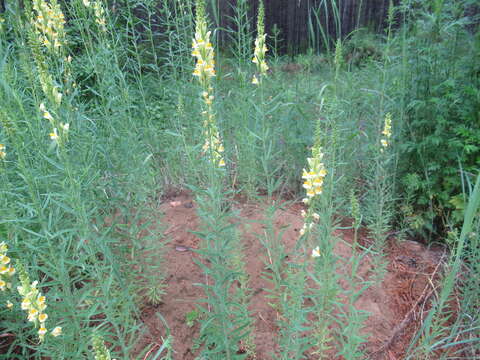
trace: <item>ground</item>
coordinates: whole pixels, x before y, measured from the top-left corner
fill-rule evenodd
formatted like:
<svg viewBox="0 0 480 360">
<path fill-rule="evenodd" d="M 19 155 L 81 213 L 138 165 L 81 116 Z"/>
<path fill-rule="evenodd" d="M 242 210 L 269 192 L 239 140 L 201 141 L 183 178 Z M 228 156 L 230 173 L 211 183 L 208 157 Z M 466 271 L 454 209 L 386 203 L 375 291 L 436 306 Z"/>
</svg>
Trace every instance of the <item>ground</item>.
<svg viewBox="0 0 480 360">
<path fill-rule="evenodd" d="M 419 243 L 411 241 L 400 241 L 391 235 L 388 239 L 386 254 L 386 272 L 382 281 L 366 290 L 355 303 L 355 307 L 366 311 L 370 314 L 364 325 L 362 332 L 369 335 L 364 350 L 369 359 L 402 359 L 411 338 L 421 321 L 422 314 L 428 307 L 428 301 L 432 292 L 432 283 L 445 256 L 443 248 L 429 249 Z M 165 325 L 155 313 L 160 313 L 165 319 L 174 338 L 174 360 L 191 360 L 195 358 L 194 342 L 198 335 L 199 325 L 187 326 L 186 314 L 194 310 L 197 302 L 203 297 L 202 289 L 194 284 L 205 282 L 205 276 L 193 260 L 199 256 L 192 250 L 200 247 L 200 240 L 192 233 L 198 226 L 195 202 L 188 193 L 179 193 L 163 200 L 159 210 L 166 228 L 164 235 L 171 239 L 166 256 L 165 267 L 167 288 L 161 304 L 157 306 L 145 304 L 142 310 L 141 319 L 145 325 L 136 347 L 137 353 L 155 344 L 161 344 L 165 334 Z M 256 360 L 271 359 L 276 350 L 274 340 L 278 333 L 277 322 L 278 314 L 268 303 L 266 296 L 271 284 L 261 276 L 265 269 L 265 251 L 257 236 L 262 230 L 262 223 L 257 221 L 262 219 L 264 204 L 240 201 L 234 205 L 240 215 L 238 221 L 245 247 L 246 269 L 249 275 L 249 286 L 252 291 L 250 310 L 255 320 L 255 330 Z M 300 213 L 302 204 L 294 204 L 277 211 L 275 218 L 275 227 L 288 226 L 282 238 L 286 249 L 292 248 L 298 239 L 303 222 Z M 334 234 L 341 239 L 335 246 L 335 254 L 346 259 L 352 255 L 352 230 L 342 230 Z M 363 259 L 359 269 L 359 276 L 366 280 L 377 274 L 371 256 L 367 255 Z M 367 247 L 371 241 L 362 231 L 360 243 Z M 338 271 L 346 271 L 342 266 Z"/>
</svg>

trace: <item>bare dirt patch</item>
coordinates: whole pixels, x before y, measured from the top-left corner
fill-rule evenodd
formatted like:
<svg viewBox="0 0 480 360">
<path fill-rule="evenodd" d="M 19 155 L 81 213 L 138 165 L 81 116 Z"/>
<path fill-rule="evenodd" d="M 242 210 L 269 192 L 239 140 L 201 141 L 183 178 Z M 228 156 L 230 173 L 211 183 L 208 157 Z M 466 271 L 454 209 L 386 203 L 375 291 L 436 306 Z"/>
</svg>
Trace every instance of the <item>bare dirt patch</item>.
<svg viewBox="0 0 480 360">
<path fill-rule="evenodd" d="M 410 241 L 399 242 L 390 237 L 386 257 L 387 265 L 385 277 L 380 284 L 371 286 L 358 298 L 355 307 L 367 311 L 370 315 L 364 324 L 364 332 L 369 335 L 365 350 L 370 359 L 402 359 L 412 335 L 421 321 L 419 314 L 428 307 L 428 294 L 431 290 L 431 280 L 436 274 L 443 255 L 442 249 L 431 250 L 418 243 Z M 154 344 L 161 344 L 165 334 L 165 326 L 156 314 L 160 313 L 166 320 L 174 339 L 175 360 L 193 360 L 196 354 L 195 341 L 199 332 L 199 324 L 187 325 L 186 314 L 194 310 L 199 300 L 203 298 L 203 292 L 196 284 L 205 282 L 205 277 L 194 261 L 199 257 L 193 250 L 200 246 L 200 240 L 191 232 L 197 230 L 198 222 L 195 203 L 190 195 L 182 193 L 165 200 L 159 210 L 166 230 L 163 234 L 172 238 L 166 254 L 165 268 L 167 288 L 163 303 L 155 307 L 145 304 L 141 317 L 146 329 L 139 338 L 135 354 Z M 249 286 L 252 292 L 250 310 L 255 319 L 254 332 L 257 359 L 272 359 L 271 354 L 277 352 L 275 342 L 278 332 L 277 322 L 278 314 L 268 303 L 266 296 L 271 284 L 261 276 L 265 269 L 265 250 L 258 238 L 263 231 L 264 208 L 262 204 L 241 202 L 234 205 L 240 214 L 238 220 L 245 251 L 246 269 L 250 277 Z M 275 228 L 286 227 L 282 240 L 287 250 L 292 249 L 298 239 L 303 220 L 300 214 L 302 204 L 294 204 L 277 211 L 275 218 Z M 345 230 L 334 234 L 342 239 L 335 247 L 335 254 L 346 259 L 352 255 L 352 231 Z M 367 255 L 363 260 L 358 273 L 365 279 L 375 273 L 372 259 Z M 369 240 L 364 236 L 360 242 L 366 244 Z"/>
</svg>

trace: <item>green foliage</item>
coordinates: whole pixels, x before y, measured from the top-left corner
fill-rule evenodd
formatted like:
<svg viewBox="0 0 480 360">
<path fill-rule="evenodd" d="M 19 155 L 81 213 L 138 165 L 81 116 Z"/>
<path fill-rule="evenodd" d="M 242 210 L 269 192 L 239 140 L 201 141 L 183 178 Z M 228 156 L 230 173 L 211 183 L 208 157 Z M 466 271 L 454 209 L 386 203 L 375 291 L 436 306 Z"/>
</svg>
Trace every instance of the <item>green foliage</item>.
<svg viewBox="0 0 480 360">
<path fill-rule="evenodd" d="M 480 166 L 480 82 L 478 75 L 480 68 L 477 60 L 480 55 L 480 48 L 473 35 L 471 26 L 473 19 L 464 16 L 469 1 L 454 2 L 437 2 L 432 5 L 428 1 L 412 14 L 403 14 L 415 18 L 410 31 L 406 33 L 403 75 L 404 87 L 401 94 L 405 102 L 405 114 L 404 137 L 399 145 L 400 153 L 400 169 L 403 180 L 403 188 L 409 195 L 408 202 L 416 216 L 422 219 L 424 231 L 437 233 L 444 231 L 449 220 L 457 224 L 463 217 L 464 201 L 460 170 L 468 174 L 476 174 Z"/>
<path fill-rule="evenodd" d="M 196 321 L 198 321 L 200 314 L 197 310 L 193 310 L 185 314 L 185 321 L 188 327 L 192 327 L 194 326 Z"/>
<path fill-rule="evenodd" d="M 382 280 L 383 254 L 390 230 L 410 230 L 425 237 L 449 229 L 446 241 L 453 252 L 438 298 L 411 346 L 411 355 L 426 359 L 432 351 L 459 346 L 472 358 L 478 346 L 479 239 L 478 189 L 469 194 L 470 182 L 480 167 L 480 35 L 477 17 L 466 17 L 474 1 L 407 1 L 399 8 L 389 7 L 386 37 L 357 31 L 341 39 L 340 1 L 322 1 L 308 11 L 309 52 L 287 60 L 278 57 L 280 30 L 271 28 L 274 58 L 265 57 L 270 68 L 258 86 L 251 84 L 253 40 L 248 0 L 238 0 L 233 8 L 234 29 L 212 29 L 213 39 L 230 38 L 231 59 L 218 57 L 212 108 L 225 149 L 226 167 L 217 169 L 203 155 L 204 137 L 200 89 L 192 80 L 191 40 L 194 35 L 194 1 L 162 0 L 158 2 L 129 0 L 114 4 L 91 0 L 60 2 L 66 17 L 66 45 L 55 53 L 42 47 L 30 22 L 31 2 L 9 2 L 0 27 L 0 219 L 0 240 L 9 244 L 12 258 L 20 259 L 47 299 L 49 321 L 63 326 L 62 336 L 37 343 L 38 334 L 18 307 L 0 309 L 3 333 L 16 335 L 1 349 L 7 359 L 91 359 L 92 345 L 97 358 L 129 359 L 133 356 L 171 359 L 175 342 L 164 319 L 159 315 L 167 332 L 163 346 L 133 355 L 134 345 L 142 326 L 138 319 L 139 305 L 167 302 L 164 259 L 167 244 L 157 206 L 165 188 L 189 187 L 194 195 L 200 221 L 197 262 L 206 279 L 200 286 L 205 295 L 191 312 L 184 314 L 187 326 L 200 329 L 198 343 L 199 359 L 224 359 L 255 358 L 255 324 L 249 309 L 252 296 L 234 202 L 236 195 L 266 199 L 259 240 L 264 247 L 264 278 L 272 284 L 267 300 L 277 315 L 279 359 L 299 359 L 333 353 L 346 359 L 364 358 L 363 345 L 369 340 L 361 331 L 366 315 L 354 303 L 371 282 L 357 276 L 365 255 L 372 255 L 376 273 L 371 279 Z M 303 197 L 302 172 L 313 144 L 316 152 L 321 145 L 327 172 L 323 192 L 311 209 L 319 219 L 309 236 L 299 238 L 292 250 L 281 240 L 287 229 L 276 227 L 276 214 L 286 193 L 296 202 Z M 334 250 L 340 239 L 335 235 L 340 216 L 352 216 L 355 240 L 349 260 L 338 257 Z M 218 1 L 196 1 L 198 15 L 212 10 L 218 25 Z M 356 240 L 364 225 L 375 242 L 369 249 Z M 447 305 L 458 285 L 459 316 L 454 317 Z M 385 146 L 384 118 L 392 113 L 392 137 Z M 62 141 L 48 135 L 62 123 L 70 126 Z M 0 293 L 1 304 L 10 299 L 11 292 Z M 465 219 L 463 232 L 454 226 Z M 56 100 L 55 91 L 62 93 L 61 101 Z M 42 107 L 48 106 L 51 121 Z M 322 17 L 332 26 L 322 26 Z M 225 54 L 227 47 L 215 50 Z"/>
</svg>

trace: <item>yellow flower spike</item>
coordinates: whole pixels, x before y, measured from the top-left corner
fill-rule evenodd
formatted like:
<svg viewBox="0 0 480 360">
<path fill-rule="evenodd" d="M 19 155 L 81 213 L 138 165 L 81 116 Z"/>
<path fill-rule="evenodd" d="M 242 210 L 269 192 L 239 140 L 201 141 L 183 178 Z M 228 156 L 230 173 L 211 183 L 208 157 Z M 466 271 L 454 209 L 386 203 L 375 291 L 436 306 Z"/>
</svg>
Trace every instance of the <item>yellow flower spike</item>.
<svg viewBox="0 0 480 360">
<path fill-rule="evenodd" d="M 389 146 L 389 141 L 388 141 L 392 135 L 392 123 L 391 114 L 387 112 L 384 123 L 384 128 L 381 134 L 385 137 L 380 140 L 380 142 L 382 147 L 385 148 Z M 381 147 L 380 151 L 383 152 L 383 150 Z"/>
<path fill-rule="evenodd" d="M 263 1 L 260 1 L 257 20 L 257 37 L 255 40 L 255 44 L 254 55 L 251 61 L 256 65 L 258 74 L 260 78 L 266 75 L 269 68 L 265 60 L 265 55 L 268 49 L 265 43 L 266 41 L 266 35 L 264 31 L 264 6 Z M 252 83 L 257 84 L 257 83 L 252 81 Z"/>
<path fill-rule="evenodd" d="M 224 149 L 216 123 L 215 114 L 213 108 L 214 95 L 212 95 L 214 90 L 211 84 L 212 78 L 216 76 L 215 67 L 215 53 L 210 39 L 211 33 L 207 28 L 207 24 L 204 0 L 196 0 L 196 7 L 195 35 L 192 41 L 192 55 L 195 59 L 195 67 L 193 71 L 193 76 L 197 77 L 203 90 L 201 94 L 203 102 L 202 114 L 203 120 L 203 128 L 204 143 L 202 147 L 203 154 L 209 156 L 209 160 L 216 166 L 221 167 L 225 166 L 225 161 L 222 156 Z"/>
</svg>

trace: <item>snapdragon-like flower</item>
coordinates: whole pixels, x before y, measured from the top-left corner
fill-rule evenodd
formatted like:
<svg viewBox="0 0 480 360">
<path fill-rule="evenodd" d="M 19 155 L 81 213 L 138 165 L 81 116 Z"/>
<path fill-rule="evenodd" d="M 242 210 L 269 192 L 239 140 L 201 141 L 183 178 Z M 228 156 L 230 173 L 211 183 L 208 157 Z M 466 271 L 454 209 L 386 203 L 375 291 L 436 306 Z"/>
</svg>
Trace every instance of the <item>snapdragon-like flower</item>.
<svg viewBox="0 0 480 360">
<path fill-rule="evenodd" d="M 51 336 L 57 337 L 61 335 L 62 333 L 62 327 L 58 326 L 54 328 L 51 333 L 53 335 Z"/>
<path fill-rule="evenodd" d="M 258 13 L 257 24 L 257 37 L 255 41 L 255 48 L 253 57 L 252 62 L 256 64 L 258 74 L 258 78 L 255 74 L 252 79 L 252 84 L 260 84 L 262 77 L 266 75 L 269 68 L 267 64 L 265 59 L 265 55 L 268 50 L 266 44 L 266 35 L 264 31 L 264 8 L 263 1 L 260 1 Z"/>
<path fill-rule="evenodd" d="M 209 126 L 209 128 L 205 129 L 204 132 L 205 142 L 202 148 L 205 154 L 209 154 L 211 151 L 211 157 L 214 164 L 221 167 L 225 166 L 225 162 L 223 158 L 224 147 L 220 139 L 220 134 L 219 136 L 218 130 L 214 124 Z"/>
<path fill-rule="evenodd" d="M 314 257 L 320 257 L 320 250 L 318 246 L 312 250 L 312 252 L 311 256 Z"/>
<path fill-rule="evenodd" d="M 306 190 L 307 198 L 303 200 L 307 205 L 311 199 L 318 195 L 322 193 L 323 189 L 323 182 L 327 172 L 323 163 L 322 162 L 323 154 L 320 147 L 314 147 L 312 150 L 312 158 L 307 158 L 309 166 L 308 172 L 306 169 L 303 169 L 302 177 L 304 181 L 303 186 Z"/>
<path fill-rule="evenodd" d="M 61 122 L 59 123 L 55 121 L 55 119 L 47 109 L 44 103 L 41 103 L 39 107 L 40 110 L 44 119 L 48 120 L 52 126 L 52 131 L 49 135 L 50 139 L 58 144 L 61 140 L 63 144 L 65 142 L 68 140 L 68 135 L 70 127 L 69 123 L 65 123 Z"/>
<path fill-rule="evenodd" d="M 197 1 L 196 18 L 196 29 L 193 41 L 192 42 L 192 56 L 194 56 L 196 60 L 196 64 L 193 75 L 199 78 L 200 83 L 205 87 L 209 87 L 210 79 L 216 75 L 215 70 L 215 54 L 213 46 L 210 40 L 211 31 L 208 31 L 204 5 L 202 1 Z"/>
<path fill-rule="evenodd" d="M 389 144 L 389 140 L 392 135 L 392 123 L 391 114 L 389 113 L 387 113 L 385 118 L 384 127 L 382 134 L 385 137 L 381 139 L 381 145 L 386 148 Z"/>
<path fill-rule="evenodd" d="M 207 24 L 205 12 L 205 5 L 203 0 L 197 0 L 196 5 L 196 29 L 195 36 L 192 42 L 192 55 L 196 60 L 195 68 L 192 74 L 198 78 L 199 82 L 203 89 L 202 93 L 203 107 L 202 115 L 203 119 L 203 134 L 205 141 L 202 149 L 204 154 L 208 156 L 211 162 L 217 166 L 222 167 L 226 165 L 223 156 L 224 148 L 216 122 L 213 106 L 214 97 L 213 92 L 213 88 L 211 85 L 211 80 L 215 75 L 215 63 L 214 58 L 215 56 L 213 46 L 210 41 L 211 32 L 207 28 Z"/>
<path fill-rule="evenodd" d="M 27 320 L 34 323 L 35 327 L 38 327 L 38 334 L 40 341 L 43 341 L 47 332 L 46 322 L 48 318 L 48 316 L 45 311 L 47 307 L 46 298 L 38 289 L 38 281 L 30 282 L 29 276 L 23 267 L 20 267 L 19 274 L 21 285 L 17 287 L 17 291 L 22 297 L 21 309 L 27 312 Z M 61 333 L 61 330 L 55 330 L 55 335 L 52 331 L 52 335 L 57 336 Z"/>
<path fill-rule="evenodd" d="M 95 20 L 95 21 L 99 26 L 101 30 L 105 32 L 107 30 L 106 27 L 106 23 L 105 10 L 101 0 L 93 0 L 93 4 L 88 0 L 83 0 L 83 3 L 86 8 L 92 8 L 94 12 Z"/>
<path fill-rule="evenodd" d="M 3 291 L 12 287 L 12 278 L 16 271 L 14 267 L 11 264 L 11 259 L 7 256 L 8 248 L 7 244 L 5 242 L 1 242 L 0 245 L 0 290 Z"/>
<path fill-rule="evenodd" d="M 312 158 L 306 158 L 309 166 L 308 169 L 303 169 L 302 177 L 304 181 L 303 186 L 305 188 L 307 197 L 302 200 L 307 207 L 307 211 L 302 210 L 301 214 L 304 219 L 304 224 L 300 232 L 300 236 L 308 235 L 314 227 L 314 224 L 320 220 L 320 215 L 314 211 L 314 204 L 312 204 L 312 200 L 318 195 L 322 194 L 323 190 L 323 185 L 324 179 L 327 174 L 327 171 L 322 161 L 324 155 L 323 154 L 320 146 L 316 145 L 312 148 Z"/>
<path fill-rule="evenodd" d="M 42 0 L 34 0 L 32 4 L 33 9 L 37 16 L 32 20 L 39 42 L 44 45 L 47 49 L 57 51 L 65 42 L 65 29 L 64 31 L 65 18 L 60 6 L 56 0 L 52 0 L 49 2 Z"/>
<path fill-rule="evenodd" d="M 55 128 L 52 130 L 54 131 L 49 134 L 49 135 L 52 141 L 58 142 L 59 138 L 60 138 L 58 134 L 57 128 Z"/>
<path fill-rule="evenodd" d="M 6 155 L 6 146 L 4 144 L 0 144 L 0 159 L 5 159 Z"/>
<path fill-rule="evenodd" d="M 106 24 L 105 11 L 103 6 L 100 0 L 96 0 L 93 4 L 93 6 L 95 17 L 95 21 L 105 33 L 106 30 Z"/>
</svg>

